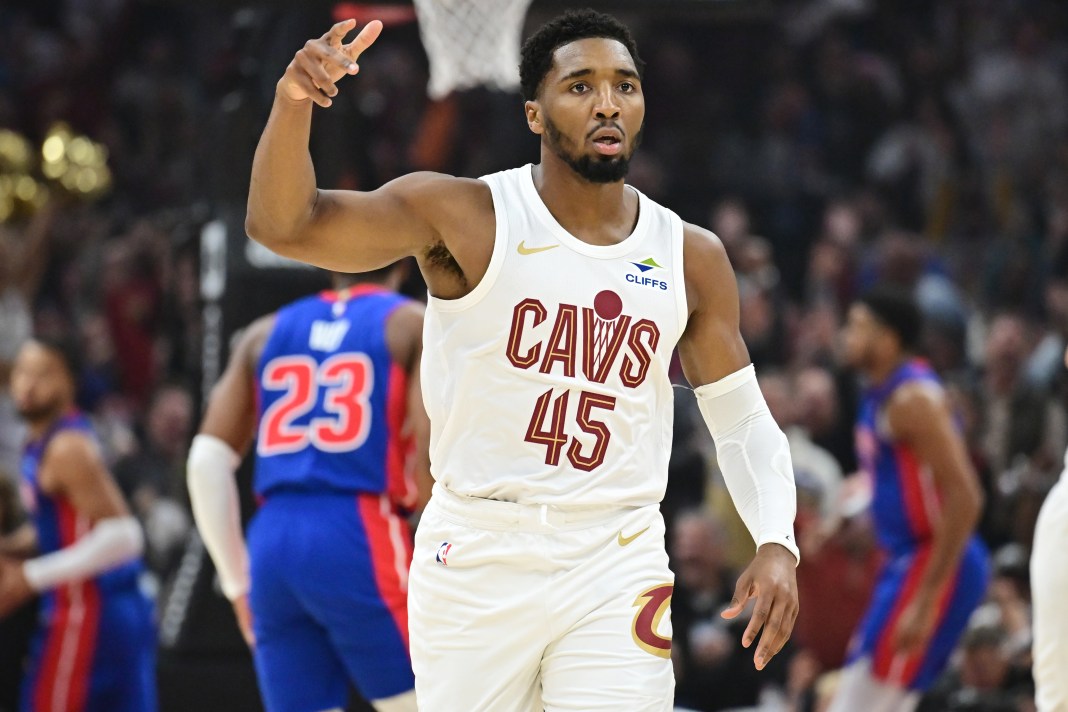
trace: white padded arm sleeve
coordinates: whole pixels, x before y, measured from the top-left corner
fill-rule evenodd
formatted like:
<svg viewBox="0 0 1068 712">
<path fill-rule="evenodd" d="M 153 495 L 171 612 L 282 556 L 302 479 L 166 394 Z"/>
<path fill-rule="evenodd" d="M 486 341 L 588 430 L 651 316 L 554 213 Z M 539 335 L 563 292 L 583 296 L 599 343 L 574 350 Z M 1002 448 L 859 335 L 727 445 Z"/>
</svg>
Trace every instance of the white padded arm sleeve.
<svg viewBox="0 0 1068 712">
<path fill-rule="evenodd" d="M 772 417 L 757 383 L 754 366 L 750 365 L 715 382 L 698 387 L 695 392 L 700 410 L 715 442 L 718 460 L 731 497 L 743 521 L 759 547 L 767 543 L 779 543 L 800 559 L 795 541 L 793 525 L 796 514 L 796 492 L 792 464 L 787 439 Z"/>
<path fill-rule="evenodd" d="M 234 474 L 240 462 L 240 456 L 224 441 L 212 435 L 200 434 L 193 439 L 187 462 L 187 483 L 195 521 L 205 545 L 215 565 L 224 595 L 231 601 L 247 593 L 250 587 L 248 555 L 241 526 L 239 498 Z"/>
<path fill-rule="evenodd" d="M 133 515 L 101 519 L 82 537 L 73 544 L 58 551 L 27 561 L 23 565 L 23 571 L 30 586 L 37 592 L 46 591 L 66 583 L 88 579 L 130 561 L 141 554 L 144 544 L 141 527 Z"/>
</svg>

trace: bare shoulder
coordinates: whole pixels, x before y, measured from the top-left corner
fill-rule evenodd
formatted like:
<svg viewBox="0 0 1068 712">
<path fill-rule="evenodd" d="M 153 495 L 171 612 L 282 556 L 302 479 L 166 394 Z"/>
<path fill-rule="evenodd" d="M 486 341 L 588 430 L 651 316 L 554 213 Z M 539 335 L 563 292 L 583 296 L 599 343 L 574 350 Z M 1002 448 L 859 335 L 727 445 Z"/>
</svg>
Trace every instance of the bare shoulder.
<svg viewBox="0 0 1068 712">
<path fill-rule="evenodd" d="M 272 312 L 253 321 L 243 330 L 234 348 L 232 359 L 239 361 L 251 368 L 254 369 L 276 322 L 277 314 Z"/>
<path fill-rule="evenodd" d="M 684 222 L 684 272 L 689 310 L 691 314 L 711 301 L 718 301 L 726 297 L 730 303 L 737 302 L 737 288 L 732 267 L 723 244 L 715 234 L 705 228 Z"/>
<path fill-rule="evenodd" d="M 911 381 L 896 388 L 887 405 L 886 414 L 891 430 L 896 437 L 905 437 L 921 432 L 932 432 L 949 416 L 949 407 L 944 389 L 936 383 L 925 381 Z"/>
<path fill-rule="evenodd" d="M 923 411 L 934 409 L 939 410 L 946 408 L 946 395 L 944 389 L 935 382 L 915 380 L 907 382 L 896 388 L 890 400 L 890 406 L 903 409 L 917 409 Z"/>
<path fill-rule="evenodd" d="M 53 492 L 63 488 L 71 482 L 89 477 L 103 468 L 103 459 L 95 439 L 88 433 L 78 430 L 68 429 L 60 432 L 51 438 L 43 455 L 41 466 L 41 484 L 45 491 Z"/>
<path fill-rule="evenodd" d="M 91 435 L 80 430 L 68 429 L 58 433 L 50 440 L 44 456 L 46 461 L 50 464 L 60 463 L 69 464 L 82 464 L 100 459 L 99 448 Z"/>
</svg>

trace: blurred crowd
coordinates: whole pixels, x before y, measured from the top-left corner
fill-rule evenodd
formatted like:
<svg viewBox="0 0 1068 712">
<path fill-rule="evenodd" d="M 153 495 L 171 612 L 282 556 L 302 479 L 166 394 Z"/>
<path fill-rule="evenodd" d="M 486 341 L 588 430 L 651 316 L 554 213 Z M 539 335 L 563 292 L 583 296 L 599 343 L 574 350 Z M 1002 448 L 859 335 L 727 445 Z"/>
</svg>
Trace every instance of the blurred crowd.
<svg viewBox="0 0 1068 712">
<path fill-rule="evenodd" d="M 828 694 L 879 564 L 864 509 L 871 494 L 853 453 L 853 421 L 860 384 L 836 359 L 838 332 L 852 297 L 879 281 L 913 288 L 926 317 L 924 352 L 947 382 L 987 498 L 981 533 L 994 555 L 995 580 L 946 672 L 921 710 L 1031 710 L 1028 557 L 1037 509 L 1061 470 L 1068 434 L 1063 357 L 1068 337 L 1068 5 L 1058 0 L 798 0 L 785 3 L 715 3 L 720 9 L 654 12 L 631 3 L 618 14 L 634 28 L 646 62 L 647 129 L 629 180 L 687 220 L 710 227 L 726 244 L 740 283 L 742 329 L 769 405 L 789 437 L 798 487 L 801 614 L 792 643 L 765 673 L 756 675 L 737 626 L 718 618 L 752 546 L 725 493 L 710 440 L 687 392 L 678 389 L 676 437 L 665 513 L 677 585 L 673 608 L 679 705 L 691 709 L 818 710 Z M 252 154 L 281 72 L 297 47 L 333 21 L 331 5 L 299 10 L 233 4 L 220 8 L 128 0 L 14 0 L 0 5 L 0 124 L 39 144 L 56 119 L 107 146 L 114 184 L 109 196 L 89 203 L 55 189 L 43 209 L 0 225 L 0 379 L 20 342 L 33 332 L 78 334 L 86 361 L 80 402 L 95 422 L 114 473 L 147 533 L 149 565 L 161 587 L 176 573 L 191 526 L 183 475 L 186 451 L 199 411 L 202 323 L 198 276 L 199 228 L 217 212 L 243 206 Z M 312 148 L 320 186 L 370 188 L 417 167 L 474 175 L 537 159 L 537 142 L 526 134 L 519 97 L 477 90 L 428 106 L 426 61 L 414 22 L 391 25 L 328 112 L 317 112 Z M 0 482 L 17 476 L 20 430 L 9 399 L 0 393 Z M 5 485 L 0 497 L 0 532 L 13 527 L 19 516 Z M 563 3 L 534 2 L 527 26 L 554 15 Z"/>
</svg>

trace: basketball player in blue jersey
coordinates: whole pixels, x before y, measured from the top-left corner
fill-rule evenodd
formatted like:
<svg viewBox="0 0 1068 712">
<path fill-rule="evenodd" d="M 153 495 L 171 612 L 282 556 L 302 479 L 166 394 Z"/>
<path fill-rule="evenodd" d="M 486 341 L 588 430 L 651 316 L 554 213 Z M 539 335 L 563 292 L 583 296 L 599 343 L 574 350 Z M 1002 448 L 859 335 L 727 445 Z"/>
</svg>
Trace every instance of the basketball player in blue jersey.
<svg viewBox="0 0 1068 712">
<path fill-rule="evenodd" d="M 982 492 L 940 381 L 929 365 L 914 356 L 921 330 L 921 314 L 910 295 L 890 288 L 875 288 L 851 306 L 844 332 L 844 355 L 849 364 L 863 375 L 868 385 L 861 404 L 856 430 L 858 458 L 873 484 L 872 515 L 877 539 L 886 556 L 870 605 L 855 635 L 839 688 L 832 706 L 833 712 L 909 712 L 942 671 L 971 614 L 983 598 L 989 577 L 986 549 L 974 533 L 982 506 Z"/>
<path fill-rule="evenodd" d="M 125 506 L 121 494 L 103 462 L 89 422 L 75 407 L 77 355 L 73 347 L 57 340 L 37 339 L 24 343 L 15 360 L 11 380 L 12 397 L 29 430 L 22 463 L 22 477 L 39 556 L 21 563 L 0 556 L 0 617 L 35 594 L 42 595 L 41 622 L 33 643 L 21 691 L 21 712 L 151 712 L 157 708 L 154 659 L 155 635 L 150 602 L 138 587 L 143 539 L 140 526 Z"/>
<path fill-rule="evenodd" d="M 213 393 L 189 454 L 188 483 L 196 523 L 217 569 L 224 594 L 232 601 L 242 632 L 252 647 L 260 686 L 268 712 L 308 712 L 339 709 L 346 703 L 349 681 L 381 712 L 415 711 L 406 606 L 410 537 L 405 517 L 430 496 L 426 438 L 428 427 L 418 387 L 423 305 L 396 294 L 404 269 L 399 265 L 366 275 L 334 275 L 334 290 L 302 299 L 251 324 L 240 338 Z M 254 489 L 262 504 L 249 528 L 247 553 L 241 530 L 234 470 L 254 439 L 256 443 Z"/>
<path fill-rule="evenodd" d="M 726 617 L 733 618 L 756 599 L 742 643 L 754 646 L 754 664 L 760 669 L 786 644 L 797 613 L 793 525 L 796 503 L 788 446 L 761 396 L 739 326 L 738 288 L 724 248 L 714 234 L 684 221 L 623 182 L 644 123 L 643 66 L 628 29 L 610 16 L 582 10 L 555 18 L 524 44 L 520 69 L 528 127 L 541 141 L 541 162 L 477 179 L 415 172 L 370 192 L 318 190 L 308 148 L 313 106 L 330 107 L 340 79 L 359 71 L 356 61 L 381 33 L 381 22 L 369 22 L 348 45 L 342 41 L 355 25 L 344 21 L 299 50 L 277 85 L 276 98 L 254 160 L 246 223 L 250 236 L 283 255 L 347 273 L 374 269 L 414 255 L 429 288 L 422 369 L 425 403 L 430 417 L 433 494 L 416 533 L 409 602 L 412 659 L 421 710 L 466 712 L 556 710 L 655 712 L 672 708 L 670 599 L 673 587 L 659 506 L 666 484 L 673 406 L 669 367 L 675 345 L 714 439 L 728 486 L 757 546 L 752 564 L 742 573 Z"/>
</svg>

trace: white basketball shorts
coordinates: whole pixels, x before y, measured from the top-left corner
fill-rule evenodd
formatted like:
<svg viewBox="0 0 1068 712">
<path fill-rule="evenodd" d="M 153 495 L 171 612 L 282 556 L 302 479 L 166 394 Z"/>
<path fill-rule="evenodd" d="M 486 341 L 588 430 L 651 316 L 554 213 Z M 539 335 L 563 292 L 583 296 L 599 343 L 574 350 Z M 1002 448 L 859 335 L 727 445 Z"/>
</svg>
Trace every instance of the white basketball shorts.
<svg viewBox="0 0 1068 712">
<path fill-rule="evenodd" d="M 1035 529 L 1030 567 L 1033 611 L 1033 672 L 1036 688 L 1036 707 L 1039 712 L 1068 712 L 1068 598 L 1064 595 L 1068 588 L 1068 558 L 1063 550 L 1068 539 L 1068 474 L 1064 474 L 1048 495 L 1042 506 Z"/>
<path fill-rule="evenodd" d="M 664 544 L 664 525 L 658 506 L 572 510 L 461 497 L 437 485 L 417 529 L 408 598 L 411 652 L 419 709 L 428 712 L 476 712 L 595 711 L 664 712 L 672 708 L 674 682 L 670 654 L 671 639 L 670 602 L 673 584 Z"/>
</svg>

